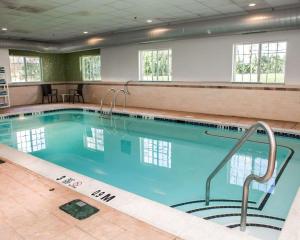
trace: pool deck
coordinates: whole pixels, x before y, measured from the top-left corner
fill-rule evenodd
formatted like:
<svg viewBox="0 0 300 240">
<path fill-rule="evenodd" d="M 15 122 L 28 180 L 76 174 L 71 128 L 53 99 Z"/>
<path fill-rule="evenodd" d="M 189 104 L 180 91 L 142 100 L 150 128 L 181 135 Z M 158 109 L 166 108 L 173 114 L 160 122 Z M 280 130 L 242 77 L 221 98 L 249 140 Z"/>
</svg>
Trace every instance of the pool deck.
<svg viewBox="0 0 300 240">
<path fill-rule="evenodd" d="M 5 162 L 4 164 L 0 164 L 0 240 L 17 240 L 22 239 L 35 240 L 66 240 L 70 239 L 91 240 L 108 240 L 112 239 L 125 240 L 139 239 L 148 240 L 178 240 L 180 239 L 133 218 L 127 215 L 94 200 L 69 189 L 28 170 L 9 162 Z M 100 209 L 100 212 L 84 220 L 77 220 L 63 212 L 57 207 L 75 199 L 80 199 Z"/>
<path fill-rule="evenodd" d="M 125 240 L 129 239 L 154 240 L 179 240 L 180 238 L 160 230 L 152 226 L 81 194 L 63 186 L 7 160 L 4 164 L 0 164 L 0 231 L 1 239 L 28 239 L 57 240 L 78 239 L 82 240 L 89 239 L 107 240 L 112 239 Z M 257 121 L 257 119 L 253 119 L 181 112 L 134 108 L 127 108 L 126 112 L 169 117 L 188 118 L 199 120 L 218 122 L 226 124 L 237 124 L 248 125 Z M 80 199 L 100 209 L 98 213 L 85 220 L 81 221 L 74 219 L 65 213 L 58 209 L 59 206 L 75 199 Z M 0 110 L 0 114 L 8 114 L 43 111 L 64 108 L 72 108 L 76 107 L 91 108 L 99 108 L 99 105 L 89 104 L 47 104 L 40 105 L 16 107 L 4 110 Z M 266 120 L 272 127 L 287 129 L 294 131 L 300 131 L 300 123 L 291 122 L 273 121 Z M 54 188 L 54 192 L 49 190 Z"/>
</svg>

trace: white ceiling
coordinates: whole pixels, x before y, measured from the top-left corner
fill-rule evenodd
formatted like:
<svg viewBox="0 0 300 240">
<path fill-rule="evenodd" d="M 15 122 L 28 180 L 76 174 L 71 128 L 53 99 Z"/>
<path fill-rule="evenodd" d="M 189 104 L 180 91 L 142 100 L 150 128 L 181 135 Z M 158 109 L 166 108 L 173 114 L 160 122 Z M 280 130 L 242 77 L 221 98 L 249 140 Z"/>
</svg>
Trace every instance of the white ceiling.
<svg viewBox="0 0 300 240">
<path fill-rule="evenodd" d="M 154 24 L 160 24 L 202 17 L 222 16 L 230 14 L 241 13 L 257 9 L 266 8 L 279 7 L 292 4 L 300 4 L 300 0 L 0 0 L 0 28 L 6 27 L 9 30 L 5 32 L 0 30 L 0 38 L 19 38 L 49 41 L 60 41 L 84 36 L 82 31 L 88 31 L 90 35 L 106 32 L 124 30 L 149 26 L 150 24 L 146 23 L 146 19 L 152 19 Z M 257 4 L 254 8 L 250 8 L 248 4 L 253 2 Z"/>
</svg>

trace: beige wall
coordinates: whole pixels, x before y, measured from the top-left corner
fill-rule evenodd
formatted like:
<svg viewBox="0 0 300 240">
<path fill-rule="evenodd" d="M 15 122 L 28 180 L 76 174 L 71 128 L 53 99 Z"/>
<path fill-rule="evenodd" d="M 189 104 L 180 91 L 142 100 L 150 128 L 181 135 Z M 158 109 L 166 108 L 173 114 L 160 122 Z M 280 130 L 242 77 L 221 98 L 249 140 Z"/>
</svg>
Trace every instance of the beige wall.
<svg viewBox="0 0 300 240">
<path fill-rule="evenodd" d="M 127 106 L 181 111 L 212 114 L 230 116 L 237 116 L 264 119 L 269 119 L 300 122 L 300 91 L 261 90 L 245 89 L 202 88 L 174 87 L 133 86 L 129 87 L 130 94 L 127 102 Z M 100 96 L 103 96 L 109 87 L 121 88 L 121 86 L 88 85 L 85 90 L 87 101 L 94 103 L 100 103 Z M 121 95 L 117 104 L 122 105 Z"/>
<path fill-rule="evenodd" d="M 11 86 L 10 89 L 10 96 L 11 106 L 29 105 L 34 104 L 40 104 L 42 101 L 42 93 L 41 86 L 37 85 L 34 85 L 30 86 Z M 58 90 L 58 94 L 65 93 L 67 88 L 67 85 L 61 84 L 63 85 L 54 85 L 52 86 L 53 88 Z M 59 95 L 59 100 L 61 100 L 61 98 Z M 47 100 L 45 97 L 45 102 L 47 102 Z"/>
<path fill-rule="evenodd" d="M 300 122 L 300 91 L 281 90 L 237 89 L 194 87 L 173 87 L 144 85 L 142 86 L 129 86 L 130 95 L 128 97 L 127 106 L 181 111 L 212 114 L 230 116 L 248 117 L 262 119 L 270 119 L 288 121 Z M 37 104 L 41 103 L 41 90 L 40 86 L 19 86 L 10 88 L 12 106 L 22 105 Z M 106 85 L 93 84 L 85 86 L 84 91 L 86 102 L 93 103 L 100 103 L 101 98 L 109 88 L 113 87 L 117 89 L 123 88 L 123 85 L 104 84 Z M 71 88 L 76 88 L 76 85 L 53 85 L 53 88 L 58 89 L 59 94 L 65 93 Z M 120 95 L 117 105 L 122 105 L 123 97 Z M 109 103 L 109 98 L 105 103 Z"/>
</svg>

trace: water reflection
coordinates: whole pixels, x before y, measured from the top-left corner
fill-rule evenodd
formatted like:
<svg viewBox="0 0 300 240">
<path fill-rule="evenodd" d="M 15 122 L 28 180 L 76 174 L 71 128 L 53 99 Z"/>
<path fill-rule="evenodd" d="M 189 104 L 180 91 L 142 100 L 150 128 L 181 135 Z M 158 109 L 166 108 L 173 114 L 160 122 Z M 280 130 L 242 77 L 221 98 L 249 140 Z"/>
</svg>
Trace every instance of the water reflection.
<svg viewBox="0 0 300 240">
<path fill-rule="evenodd" d="M 263 176 L 266 172 L 268 164 L 268 160 L 266 158 L 256 157 L 250 155 L 238 153 L 233 156 L 230 162 L 230 169 L 229 180 L 230 184 L 236 185 L 243 186 L 246 177 L 252 173 L 259 176 Z M 268 182 L 264 183 L 260 183 L 253 181 L 251 185 L 252 189 L 261 191 L 267 193 L 274 193 L 276 174 L 277 176 L 277 163 L 276 161 L 275 169 L 272 178 Z"/>
<path fill-rule="evenodd" d="M 84 139 L 85 147 L 92 150 L 100 151 L 104 151 L 104 130 L 102 129 L 95 128 L 91 127 L 93 128 L 88 128 L 86 129 Z"/>
<path fill-rule="evenodd" d="M 171 142 L 164 141 L 146 138 L 140 138 L 140 150 L 141 158 L 140 158 L 143 163 L 149 164 L 161 167 L 170 168 L 171 168 L 171 154 L 172 150 L 171 147 Z"/>
<path fill-rule="evenodd" d="M 39 151 L 45 149 L 46 149 L 45 133 L 45 129 L 46 128 L 42 127 L 40 128 L 30 129 L 19 131 L 16 132 L 17 146 L 18 150 L 27 153 Z"/>
</svg>

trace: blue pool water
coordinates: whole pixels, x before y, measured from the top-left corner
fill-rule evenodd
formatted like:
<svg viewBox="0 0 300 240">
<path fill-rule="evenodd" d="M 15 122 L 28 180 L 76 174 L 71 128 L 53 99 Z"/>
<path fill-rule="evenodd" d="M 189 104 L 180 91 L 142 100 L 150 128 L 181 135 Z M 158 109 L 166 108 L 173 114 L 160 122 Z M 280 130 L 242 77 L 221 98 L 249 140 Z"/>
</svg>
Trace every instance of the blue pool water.
<svg viewBox="0 0 300 240">
<path fill-rule="evenodd" d="M 220 162 L 241 136 L 243 132 L 238 132 L 171 122 L 115 116 L 111 119 L 99 118 L 99 114 L 76 111 L 64 111 L 37 116 L 0 121 L 0 143 L 7 144 L 17 149 L 79 173 L 169 206 L 190 201 L 201 200 L 205 198 L 205 183 L 208 176 Z M 300 161 L 299 157 L 300 141 L 296 139 L 277 137 L 278 144 L 276 169 L 273 178 L 266 184 L 251 183 L 250 200 L 254 202 L 253 206 L 259 207 L 265 201 L 262 211 L 265 214 L 285 219 L 300 182 L 299 169 Z M 255 135 L 253 139 L 245 144 L 212 181 L 211 194 L 211 199 L 241 200 L 243 180 L 252 172 L 261 175 L 265 173 L 267 165 L 268 144 L 263 143 L 267 140 L 265 135 Z"/>
</svg>

